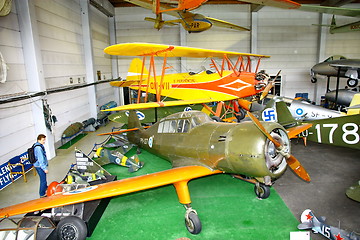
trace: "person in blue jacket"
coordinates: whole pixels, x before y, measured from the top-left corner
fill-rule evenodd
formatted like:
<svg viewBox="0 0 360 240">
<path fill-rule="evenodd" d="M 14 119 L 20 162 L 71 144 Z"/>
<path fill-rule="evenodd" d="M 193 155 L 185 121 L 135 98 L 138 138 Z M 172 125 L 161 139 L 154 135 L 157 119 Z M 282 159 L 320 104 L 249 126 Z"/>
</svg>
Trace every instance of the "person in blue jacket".
<svg viewBox="0 0 360 240">
<path fill-rule="evenodd" d="M 34 166 L 39 176 L 40 180 L 40 186 L 39 193 L 41 198 L 46 196 L 46 191 L 48 186 L 47 183 L 47 178 L 46 174 L 48 173 L 48 162 L 45 149 L 44 144 L 46 140 L 46 136 L 43 134 L 39 134 L 37 138 L 37 141 L 34 145 L 34 153 L 36 161 L 34 164 Z"/>
</svg>

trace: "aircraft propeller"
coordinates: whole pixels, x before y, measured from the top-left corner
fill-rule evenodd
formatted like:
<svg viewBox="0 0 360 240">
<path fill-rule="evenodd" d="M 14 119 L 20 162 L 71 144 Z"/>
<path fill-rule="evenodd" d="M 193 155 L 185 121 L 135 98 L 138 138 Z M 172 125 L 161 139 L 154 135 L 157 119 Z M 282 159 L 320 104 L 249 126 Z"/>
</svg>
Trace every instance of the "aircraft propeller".
<svg viewBox="0 0 360 240">
<path fill-rule="evenodd" d="M 278 152 L 286 158 L 287 163 L 292 170 L 301 178 L 306 181 L 310 182 L 311 181 L 310 177 L 305 169 L 297 159 L 292 155 L 285 151 L 284 147 L 285 146 L 273 138 L 270 134 L 264 127 L 258 119 L 250 112 L 248 112 L 248 114 L 251 119 L 254 123 L 259 129 L 275 146 Z"/>
</svg>

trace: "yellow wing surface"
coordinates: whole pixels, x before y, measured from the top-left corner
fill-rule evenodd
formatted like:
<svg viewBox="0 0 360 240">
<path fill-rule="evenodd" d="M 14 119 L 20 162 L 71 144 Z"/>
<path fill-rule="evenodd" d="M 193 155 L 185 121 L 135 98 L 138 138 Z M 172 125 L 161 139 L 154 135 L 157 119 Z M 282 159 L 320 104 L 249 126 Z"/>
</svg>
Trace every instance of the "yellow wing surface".
<svg viewBox="0 0 360 240">
<path fill-rule="evenodd" d="M 181 46 L 169 45 L 158 44 L 146 43 L 124 43 L 110 46 L 104 49 L 104 52 L 110 55 L 131 56 L 141 56 L 178 57 L 184 57 L 201 58 L 214 57 L 223 58 L 225 54 L 228 57 L 232 57 L 247 56 L 252 57 L 267 58 L 271 56 L 254 54 L 243 53 L 228 51 L 223 51 L 207 49 Z"/>
<path fill-rule="evenodd" d="M 73 191 L 59 194 L 44 198 L 37 199 L 0 209 L 0 218 L 8 217 L 46 209 L 79 203 L 94 200 L 116 196 L 148 189 L 171 184 L 177 185 L 176 184 L 186 182 L 192 179 L 214 174 L 222 173 L 219 170 L 213 171 L 205 167 L 199 166 L 188 166 L 184 167 L 180 167 L 146 175 L 119 180 L 89 187 Z"/>
</svg>

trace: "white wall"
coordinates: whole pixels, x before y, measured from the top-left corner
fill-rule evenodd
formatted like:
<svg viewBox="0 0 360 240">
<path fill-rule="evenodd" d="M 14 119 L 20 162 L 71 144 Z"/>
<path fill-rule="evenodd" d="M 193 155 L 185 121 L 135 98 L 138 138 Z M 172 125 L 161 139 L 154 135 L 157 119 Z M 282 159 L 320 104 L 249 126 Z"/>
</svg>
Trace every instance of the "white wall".
<svg viewBox="0 0 360 240">
<path fill-rule="evenodd" d="M 82 25 L 81 17 L 80 0 L 54 0 L 50 1 L 34 0 L 36 21 L 36 25 L 38 32 L 41 59 L 47 89 L 73 85 L 79 83 L 90 82 L 86 78 Z M 12 157 L 23 153 L 35 141 L 38 134 L 35 130 L 30 104 L 31 100 L 24 100 L 0 105 L 0 160 L 0 164 L 7 161 Z M 0 50 L 8 64 L 9 68 L 7 82 L 0 85 L 0 95 L 15 94 L 28 91 L 28 82 L 26 74 L 20 31 L 15 3 L 13 0 L 12 12 L 7 16 L 0 18 Z M 87 120 L 90 116 L 89 96 L 86 87 L 74 90 L 52 94 L 45 97 L 53 113 L 57 118 L 58 122 L 53 127 L 53 136 L 58 146 L 63 132 L 71 123 Z M 109 45 L 108 20 L 106 16 L 93 7 L 90 7 L 90 24 L 92 31 L 92 39 L 94 58 L 94 71 L 100 70 L 102 74 L 102 79 L 111 77 L 111 63 L 109 58 L 104 57 L 103 48 Z M 113 90 L 108 84 L 98 84 L 97 89 L 97 102 L 100 106 L 112 100 Z"/>
<path fill-rule="evenodd" d="M 34 124 L 31 112 L 30 102 L 28 99 L 10 104 L 0 104 L 0 164 L 7 161 L 14 156 L 24 152 L 27 148 L 34 140 L 35 131 L 34 130 Z M 4 17 L 0 17 L 0 50 L 8 66 L 7 82 L 0 84 L 0 94 L 1 96 L 28 91 L 28 86 L 24 62 L 22 45 L 16 9 L 14 3 L 10 14 Z"/>
</svg>

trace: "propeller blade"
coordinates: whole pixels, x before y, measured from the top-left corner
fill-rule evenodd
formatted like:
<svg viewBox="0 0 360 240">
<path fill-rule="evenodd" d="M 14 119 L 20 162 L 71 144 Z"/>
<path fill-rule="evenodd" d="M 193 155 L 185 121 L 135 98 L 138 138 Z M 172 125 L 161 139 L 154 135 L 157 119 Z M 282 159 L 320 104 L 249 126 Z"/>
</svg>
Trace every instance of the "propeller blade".
<svg viewBox="0 0 360 240">
<path fill-rule="evenodd" d="M 286 159 L 287 163 L 292 170 L 302 179 L 308 182 L 312 181 L 311 180 L 309 175 L 305 169 L 296 158 L 292 155 L 291 155 Z"/>
<path fill-rule="evenodd" d="M 270 141 L 274 143 L 275 147 L 277 148 L 281 147 L 281 144 L 272 137 L 267 131 L 256 117 L 250 112 L 248 112 L 248 115 L 258 128 Z"/>
<path fill-rule="evenodd" d="M 263 91 L 260 97 L 260 100 L 262 100 L 267 96 L 269 92 L 273 87 L 275 83 L 275 81 L 281 72 L 281 71 L 280 69 L 276 76 L 272 81 L 269 81 L 269 82 Z"/>
<path fill-rule="evenodd" d="M 283 151 L 283 145 L 274 139 L 267 131 L 263 126 L 259 120 L 250 112 L 248 112 L 248 115 L 263 134 L 272 142 L 273 142 L 276 148 L 282 156 L 283 155 L 286 159 L 287 163 L 289 166 L 294 172 L 296 174 L 301 178 L 304 180 L 309 182 L 311 180 L 310 177 L 305 169 L 301 164 L 294 156 L 289 154 L 289 153 Z"/>
</svg>

